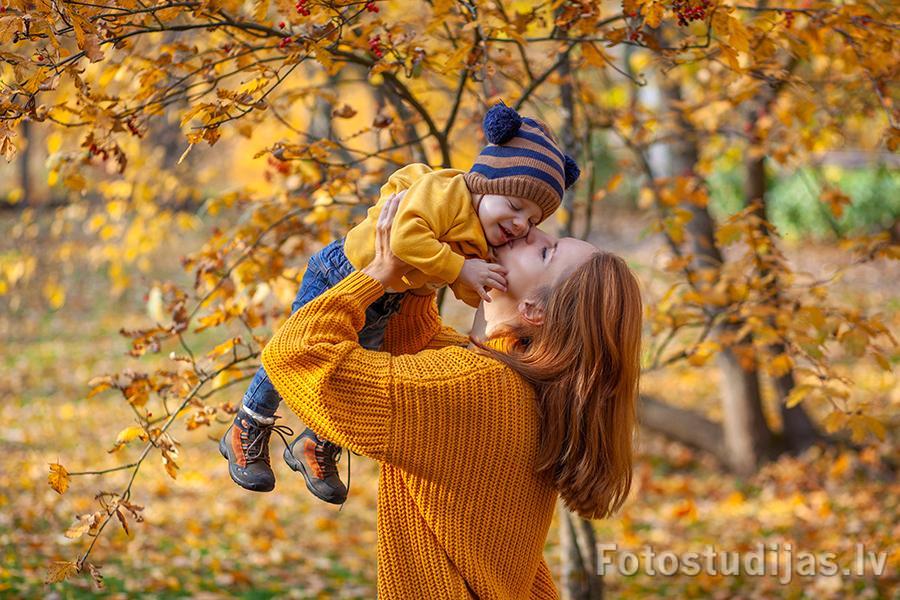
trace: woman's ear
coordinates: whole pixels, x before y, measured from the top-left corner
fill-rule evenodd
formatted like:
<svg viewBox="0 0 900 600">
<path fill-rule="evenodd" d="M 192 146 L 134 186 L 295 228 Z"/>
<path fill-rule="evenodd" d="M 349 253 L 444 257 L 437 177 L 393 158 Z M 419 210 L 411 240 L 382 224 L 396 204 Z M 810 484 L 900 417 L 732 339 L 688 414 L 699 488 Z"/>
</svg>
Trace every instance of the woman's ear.
<svg viewBox="0 0 900 600">
<path fill-rule="evenodd" d="M 521 301 L 517 307 L 519 314 L 523 321 L 532 326 L 539 326 L 543 324 L 544 318 L 544 310 L 536 301 L 526 299 Z"/>
</svg>

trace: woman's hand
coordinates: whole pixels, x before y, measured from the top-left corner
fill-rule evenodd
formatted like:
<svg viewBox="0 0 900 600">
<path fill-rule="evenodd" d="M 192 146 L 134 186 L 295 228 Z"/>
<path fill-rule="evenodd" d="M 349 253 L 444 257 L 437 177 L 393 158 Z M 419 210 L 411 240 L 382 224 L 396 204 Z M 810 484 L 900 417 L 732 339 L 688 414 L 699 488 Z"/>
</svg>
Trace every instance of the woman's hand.
<svg viewBox="0 0 900 600">
<path fill-rule="evenodd" d="M 371 263 L 362 269 L 363 272 L 380 282 L 384 288 L 394 291 L 405 291 L 409 286 L 402 282 L 401 277 L 413 269 L 410 265 L 397 258 L 392 252 L 390 244 L 390 237 L 392 224 L 397 212 L 400 201 L 405 194 L 405 190 L 394 195 L 385 202 L 376 225 L 375 248 L 375 255 Z"/>
</svg>

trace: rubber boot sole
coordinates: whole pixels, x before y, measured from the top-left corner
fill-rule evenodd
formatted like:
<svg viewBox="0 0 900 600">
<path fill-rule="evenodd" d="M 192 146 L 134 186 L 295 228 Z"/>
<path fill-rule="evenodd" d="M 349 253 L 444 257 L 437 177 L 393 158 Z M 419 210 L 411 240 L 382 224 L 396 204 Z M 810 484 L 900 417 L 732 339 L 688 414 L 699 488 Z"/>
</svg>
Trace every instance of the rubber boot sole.
<svg viewBox="0 0 900 600">
<path fill-rule="evenodd" d="M 338 505 L 343 504 L 346 500 L 346 496 L 341 499 L 325 497 L 321 496 L 317 490 L 311 484 L 310 477 L 305 464 L 294 456 L 291 450 L 290 445 L 283 451 L 283 457 L 288 466 L 294 471 L 298 472 L 302 475 L 308 490 L 314 496 L 327 503 Z"/>
</svg>

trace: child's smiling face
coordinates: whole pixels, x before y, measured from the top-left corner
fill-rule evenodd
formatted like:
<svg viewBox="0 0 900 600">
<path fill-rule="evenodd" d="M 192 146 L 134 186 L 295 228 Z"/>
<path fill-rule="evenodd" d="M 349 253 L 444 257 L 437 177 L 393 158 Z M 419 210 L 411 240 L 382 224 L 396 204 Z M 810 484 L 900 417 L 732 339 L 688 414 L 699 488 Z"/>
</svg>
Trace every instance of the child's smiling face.
<svg viewBox="0 0 900 600">
<path fill-rule="evenodd" d="M 484 194 L 476 204 L 477 215 L 484 231 L 487 242 L 492 246 L 501 246 L 512 240 L 524 237 L 528 234 L 532 227 L 540 223 L 543 212 L 539 206 L 533 201 L 512 196 L 489 194 Z"/>
</svg>

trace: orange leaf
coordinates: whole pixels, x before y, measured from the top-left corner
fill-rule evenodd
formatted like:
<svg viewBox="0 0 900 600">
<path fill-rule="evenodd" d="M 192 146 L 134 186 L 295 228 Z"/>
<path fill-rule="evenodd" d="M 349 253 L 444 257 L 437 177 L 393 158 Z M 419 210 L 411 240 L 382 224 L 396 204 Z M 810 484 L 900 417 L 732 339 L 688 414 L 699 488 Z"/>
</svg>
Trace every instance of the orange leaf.
<svg viewBox="0 0 900 600">
<path fill-rule="evenodd" d="M 57 492 L 62 495 L 68 489 L 70 478 L 68 471 L 61 464 L 55 463 L 50 463 L 50 472 L 48 478 L 49 485 Z"/>
<path fill-rule="evenodd" d="M 50 584 L 62 581 L 79 572 L 77 563 L 72 561 L 54 561 L 48 568 L 45 583 Z"/>
</svg>

